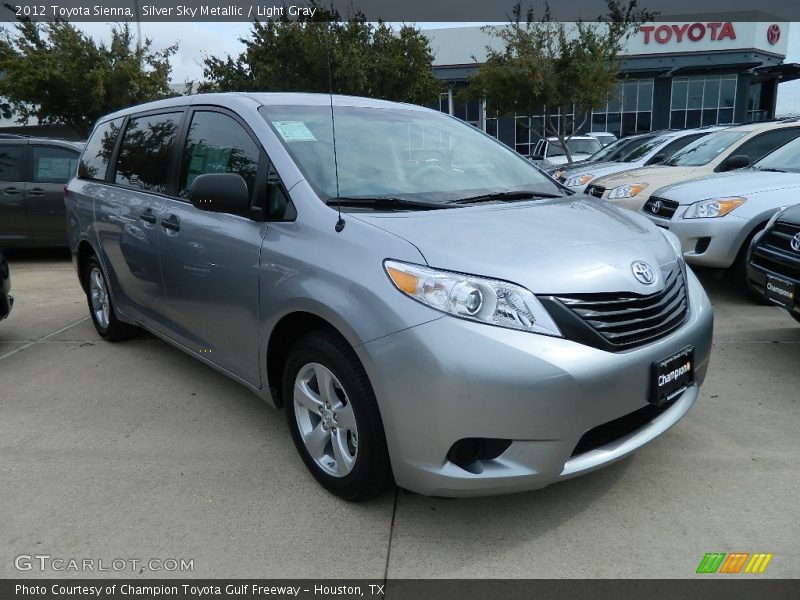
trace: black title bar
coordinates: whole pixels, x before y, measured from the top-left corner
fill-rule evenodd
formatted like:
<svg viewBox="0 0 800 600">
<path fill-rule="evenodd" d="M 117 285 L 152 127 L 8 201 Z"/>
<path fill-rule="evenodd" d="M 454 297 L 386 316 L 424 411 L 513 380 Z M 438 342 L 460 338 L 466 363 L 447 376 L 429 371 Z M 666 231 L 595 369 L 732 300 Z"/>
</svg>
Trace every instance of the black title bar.
<svg viewBox="0 0 800 600">
<path fill-rule="evenodd" d="M 31 1 L 13 0 L 0 7 L 0 21 L 11 22 L 22 18 L 37 21 L 52 21 L 58 19 L 73 22 L 185 22 L 190 21 L 219 22 L 252 22 L 285 17 L 291 19 L 320 16 L 322 10 L 316 9 L 306 0 L 178 0 L 45 0 Z M 355 9 L 364 14 L 370 21 L 409 22 L 506 22 L 517 0 L 320 0 L 319 5 L 326 7 L 332 6 L 344 17 Z M 783 0 L 759 0 L 758 11 L 753 10 L 753 0 L 639 0 L 638 7 L 657 15 L 657 20 L 764 21 L 800 21 L 800 3 Z M 549 3 L 553 14 L 560 21 L 593 20 L 606 14 L 605 0 L 563 0 Z M 524 6 L 531 6 L 539 16 L 544 12 L 545 0 L 529 0 Z"/>
</svg>

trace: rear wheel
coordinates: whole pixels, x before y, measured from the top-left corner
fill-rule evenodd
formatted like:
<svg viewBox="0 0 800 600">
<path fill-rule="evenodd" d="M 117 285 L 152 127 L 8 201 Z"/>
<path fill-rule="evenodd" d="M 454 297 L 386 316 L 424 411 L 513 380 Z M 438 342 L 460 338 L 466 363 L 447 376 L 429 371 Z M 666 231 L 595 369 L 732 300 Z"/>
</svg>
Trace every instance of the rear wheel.
<svg viewBox="0 0 800 600">
<path fill-rule="evenodd" d="M 331 492 L 347 500 L 361 500 L 378 494 L 392 482 L 392 477 L 384 431 L 375 396 L 366 373 L 351 346 L 334 331 L 324 330 L 311 333 L 298 340 L 290 352 L 284 373 L 282 390 L 287 421 L 294 443 L 304 462 L 318 482 Z"/>
<path fill-rule="evenodd" d="M 119 341 L 133 337 L 137 332 L 139 328 L 118 320 L 114 311 L 107 281 L 97 258 L 92 256 L 87 261 L 84 271 L 85 277 L 84 286 L 86 290 L 88 306 L 93 323 L 97 331 L 102 338 L 109 341 Z"/>
</svg>

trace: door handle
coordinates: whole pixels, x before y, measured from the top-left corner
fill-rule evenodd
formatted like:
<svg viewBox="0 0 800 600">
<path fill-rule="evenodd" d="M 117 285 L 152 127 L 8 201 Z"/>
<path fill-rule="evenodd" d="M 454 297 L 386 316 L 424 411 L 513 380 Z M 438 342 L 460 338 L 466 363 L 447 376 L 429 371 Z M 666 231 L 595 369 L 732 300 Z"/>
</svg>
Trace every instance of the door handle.
<svg viewBox="0 0 800 600">
<path fill-rule="evenodd" d="M 155 224 L 157 220 L 156 216 L 152 209 L 148 209 L 139 215 L 139 218 L 144 221 L 151 224 Z"/>
<path fill-rule="evenodd" d="M 21 193 L 21 190 L 15 187 L 8 187 L 4 189 L 3 190 L 4 193 L 10 195 L 15 195 Z"/>
<path fill-rule="evenodd" d="M 44 194 L 44 190 L 40 188 L 33 188 L 29 190 L 28 191 L 28 195 L 31 196 L 36 196 L 36 197 L 45 195 Z"/>
<path fill-rule="evenodd" d="M 170 214 L 165 218 L 161 220 L 161 226 L 167 230 L 176 231 L 176 232 L 180 230 L 180 221 L 178 217 L 174 214 Z"/>
</svg>

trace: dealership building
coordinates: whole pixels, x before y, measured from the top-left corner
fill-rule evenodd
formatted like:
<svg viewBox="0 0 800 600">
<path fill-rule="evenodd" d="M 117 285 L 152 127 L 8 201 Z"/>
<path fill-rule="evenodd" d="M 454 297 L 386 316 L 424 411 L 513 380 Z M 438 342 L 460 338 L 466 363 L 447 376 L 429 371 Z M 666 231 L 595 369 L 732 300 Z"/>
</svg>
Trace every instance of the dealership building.
<svg viewBox="0 0 800 600">
<path fill-rule="evenodd" d="M 767 120 L 774 117 L 779 82 L 800 78 L 800 64 L 784 62 L 790 23 L 775 20 L 743 21 L 718 21 L 682 18 L 673 22 L 663 21 L 641 26 L 628 42 L 621 56 L 620 82 L 604 107 L 591 111 L 579 132 L 605 131 L 624 136 L 637 132 Z M 481 26 L 424 30 L 430 40 L 436 77 L 448 84 L 447 91 L 441 94 L 436 108 L 473 124 L 524 154 L 529 154 L 543 130 L 544 116 L 498 117 L 487 111 L 485 102 L 459 103 L 457 89 L 466 85 L 469 76 L 477 72 L 479 63 L 486 59 L 488 46 L 499 51 L 502 47 L 497 37 Z"/>
</svg>

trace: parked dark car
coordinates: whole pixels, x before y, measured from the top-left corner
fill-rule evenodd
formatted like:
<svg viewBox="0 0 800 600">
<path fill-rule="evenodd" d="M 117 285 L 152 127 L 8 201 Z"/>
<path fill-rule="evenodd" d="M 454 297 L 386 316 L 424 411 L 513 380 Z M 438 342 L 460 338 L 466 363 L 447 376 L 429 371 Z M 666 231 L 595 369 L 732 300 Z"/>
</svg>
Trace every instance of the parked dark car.
<svg viewBox="0 0 800 600">
<path fill-rule="evenodd" d="M 10 277 L 8 264 L 1 251 L 0 253 L 0 320 L 5 319 L 10 313 L 13 303 L 13 297 L 10 296 Z"/>
<path fill-rule="evenodd" d="M 754 238 L 748 253 L 748 282 L 752 290 L 786 309 L 800 323 L 800 204 L 776 213 L 763 231 Z"/>
<path fill-rule="evenodd" d="M 67 241 L 64 199 L 64 186 L 75 173 L 83 144 L 61 140 L 16 136 L 0 138 L 0 247 L 6 248 L 19 247 L 67 247 Z"/>
</svg>

